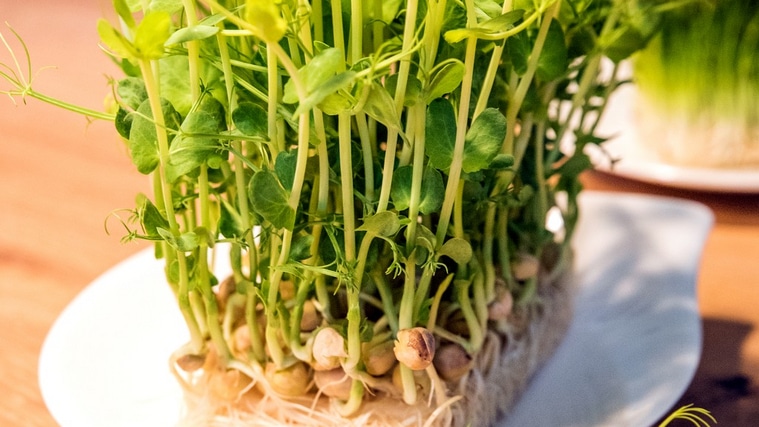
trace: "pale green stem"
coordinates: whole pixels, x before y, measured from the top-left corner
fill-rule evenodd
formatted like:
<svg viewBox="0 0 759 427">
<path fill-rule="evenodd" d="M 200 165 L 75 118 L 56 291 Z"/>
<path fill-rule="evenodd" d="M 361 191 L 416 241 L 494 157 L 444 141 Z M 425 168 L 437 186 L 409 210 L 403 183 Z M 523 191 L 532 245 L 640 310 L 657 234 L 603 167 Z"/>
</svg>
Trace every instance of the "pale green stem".
<svg viewBox="0 0 759 427">
<path fill-rule="evenodd" d="M 506 114 L 507 124 L 507 129 L 512 129 L 512 132 L 507 134 L 508 137 L 504 145 L 503 153 L 513 153 L 514 149 L 513 137 L 513 130 L 516 124 L 518 115 L 521 109 L 522 104 L 531 85 L 536 72 L 543 47 L 545 43 L 550 25 L 554 17 L 558 12 L 561 1 L 555 1 L 553 5 L 547 11 L 543 17 L 533 49 L 528 60 L 527 69 L 523 75 L 512 97 L 509 101 Z"/>
<path fill-rule="evenodd" d="M 472 116 L 472 121 L 485 110 L 492 89 L 499 66 L 502 61 L 502 56 L 505 45 L 505 39 L 504 42 L 500 44 L 496 44 L 492 51 L 491 58 L 482 85 L 475 109 Z M 505 1 L 502 7 L 502 13 L 506 13 L 513 9 L 510 1 Z"/>
<path fill-rule="evenodd" d="M 406 121 L 406 134 L 407 138 L 399 157 L 398 166 L 406 166 L 411 163 L 411 159 L 414 154 L 414 148 L 415 144 L 414 140 L 418 134 L 416 130 L 417 126 L 416 123 L 420 117 L 417 113 L 418 108 L 408 109 L 408 115 Z"/>
<path fill-rule="evenodd" d="M 406 274 L 404 282 L 399 313 L 398 326 L 401 330 L 414 327 L 415 317 L 414 302 L 416 298 L 416 252 L 414 248 L 416 240 L 416 218 L 419 213 L 419 202 L 421 198 L 422 178 L 424 174 L 424 120 L 419 120 L 420 116 L 424 117 L 426 109 L 423 103 L 409 112 L 410 117 L 408 119 L 410 134 L 413 135 L 414 165 L 412 170 L 411 187 L 409 206 L 409 217 L 411 221 L 408 225 L 406 239 L 406 249 L 410 254 L 406 263 Z M 401 365 L 401 382 L 403 386 L 403 400 L 408 404 L 413 404 L 417 400 L 416 385 L 413 372 L 406 365 Z"/>
<path fill-rule="evenodd" d="M 193 102 L 196 102 L 200 96 L 199 73 L 198 69 L 199 61 L 199 46 L 197 40 L 186 42 L 187 51 L 188 49 L 189 69 L 189 76 L 191 95 Z M 187 27 L 194 27 L 198 22 L 196 9 L 194 0 L 184 0 L 182 1 L 185 11 L 185 16 L 187 20 Z"/>
<path fill-rule="evenodd" d="M 373 202 L 375 198 L 374 175 L 374 155 L 372 147 L 373 146 L 369 128 L 367 122 L 367 117 L 365 113 L 360 112 L 356 114 L 356 122 L 362 147 L 363 159 L 365 182 L 364 195 L 369 202 Z"/>
<path fill-rule="evenodd" d="M 442 246 L 445 240 L 449 225 L 461 177 L 463 157 L 464 145 L 467 127 L 469 103 L 471 98 L 472 82 L 477 40 L 470 37 L 467 41 L 465 57 L 465 77 L 462 83 L 459 104 L 458 118 L 453 157 L 448 176 L 443 204 L 439 216 L 436 237 L 438 247 Z"/>
<path fill-rule="evenodd" d="M 21 90 L 15 91 L 2 91 L 0 93 L 4 93 L 10 96 L 19 96 L 23 97 L 28 96 L 57 107 L 79 114 L 83 115 L 89 118 L 111 121 L 115 121 L 115 115 L 100 111 L 90 109 L 76 105 L 64 102 L 35 91 L 30 88 L 32 87 L 26 87 Z"/>
<path fill-rule="evenodd" d="M 248 249 L 249 280 L 246 287 L 246 320 L 251 340 L 251 351 L 255 360 L 261 363 L 265 361 L 265 354 L 263 338 L 258 327 L 257 313 L 256 306 L 258 302 L 258 298 L 253 282 L 257 274 L 258 266 L 258 251 L 253 234 L 247 197 L 245 172 L 243 158 L 243 144 L 239 141 L 233 141 L 232 145 L 239 154 L 233 157 L 237 203 L 241 218 L 243 230 L 245 230 L 245 239 Z M 235 107 L 234 86 L 234 79 L 227 41 L 225 36 L 219 33 L 217 39 L 228 100 L 228 123 L 232 123 L 230 116 Z M 224 23 L 219 23 L 220 28 Z"/>
<path fill-rule="evenodd" d="M 416 250 L 407 257 L 405 269 L 404 286 L 399 311 L 399 330 L 413 328 L 413 314 L 416 278 L 415 274 L 416 262 Z M 415 403 L 417 398 L 416 385 L 412 370 L 403 364 L 400 364 L 401 379 L 403 390 L 403 398 L 406 403 L 411 405 Z"/>
<path fill-rule="evenodd" d="M 356 413 L 360 408 L 364 394 L 364 383 L 359 379 L 353 379 L 348 401 L 343 403 L 338 406 L 338 410 L 340 414 L 347 417 Z"/>
<path fill-rule="evenodd" d="M 455 334 L 450 332 L 444 328 L 436 326 L 434 330 L 434 334 L 445 340 L 455 343 L 461 346 L 469 355 L 474 354 L 474 351 L 470 342 L 470 341 L 460 335 Z"/>
<path fill-rule="evenodd" d="M 447 0 L 438 0 L 435 2 L 428 2 L 428 8 L 429 18 L 426 22 L 427 27 L 425 30 L 425 40 L 422 42 L 425 47 L 425 53 L 424 58 L 426 63 L 424 68 L 427 70 L 431 69 L 434 65 L 436 61 L 442 27 L 445 21 L 445 15 L 447 4 Z"/>
<path fill-rule="evenodd" d="M 338 118 L 339 136 L 339 149 L 341 190 L 343 213 L 344 241 L 344 255 L 345 263 L 352 268 L 356 259 L 355 218 L 351 156 L 350 117 L 345 113 L 341 113 Z M 348 351 L 348 358 L 346 365 L 350 369 L 358 365 L 361 357 L 360 336 L 360 326 L 361 318 L 359 296 L 363 273 L 354 271 L 350 283 L 346 284 L 348 311 L 347 319 L 348 323 L 347 341 Z M 364 237 L 370 240 L 371 236 Z"/>
<path fill-rule="evenodd" d="M 290 328 L 289 345 L 295 357 L 301 360 L 306 361 L 312 360 L 306 346 L 302 345 L 300 336 L 301 332 L 300 326 L 303 316 L 304 305 L 312 288 L 313 280 L 312 274 L 307 274 L 307 277 L 300 281 L 296 295 L 295 303 L 292 307 L 290 313 Z"/>
<path fill-rule="evenodd" d="M 262 364 L 266 361 L 264 338 L 261 333 L 258 322 L 258 318 L 257 307 L 259 299 L 255 285 L 251 282 L 246 281 L 246 301 L 245 312 L 246 322 L 251 340 L 251 352 L 255 360 Z"/>
<path fill-rule="evenodd" d="M 311 0 L 311 12 L 313 16 L 318 18 L 310 20 L 313 27 L 313 34 L 314 40 L 323 41 L 324 39 L 324 30 L 323 23 L 321 18 L 323 15 L 323 0 Z"/>
<path fill-rule="evenodd" d="M 386 154 L 383 169 L 383 180 L 379 198 L 377 211 L 381 212 L 387 209 L 389 202 L 393 171 L 395 167 L 395 159 L 399 134 L 397 129 L 389 128 L 386 149 Z M 404 28 L 402 48 L 401 51 L 404 54 L 412 49 L 413 44 L 415 43 L 414 36 L 416 29 L 415 24 L 418 6 L 418 0 L 408 0 L 406 7 L 406 24 Z M 405 59 L 400 62 L 396 87 L 395 98 L 396 111 L 400 114 L 403 108 L 406 90 L 411 63 L 409 59 Z"/>
<path fill-rule="evenodd" d="M 278 117 L 277 112 L 279 95 L 278 90 L 280 84 L 277 63 L 277 53 L 271 48 L 272 42 L 267 45 L 267 62 L 268 66 L 267 81 L 269 92 L 268 97 L 267 110 L 268 128 L 269 146 L 272 152 L 272 158 L 276 158 L 278 152 L 283 151 L 285 147 L 279 143 L 280 139 L 278 135 Z"/>
<path fill-rule="evenodd" d="M 504 206 L 499 208 L 499 212 L 497 212 L 496 231 L 496 240 L 497 244 L 499 265 L 501 268 L 501 277 L 506 281 L 509 291 L 513 289 L 515 285 L 513 277 L 511 273 L 511 263 L 508 245 L 509 241 L 508 234 L 508 216 L 509 212 L 507 207 Z"/>
<path fill-rule="evenodd" d="M 346 53 L 346 50 L 344 42 L 344 29 L 342 15 L 342 0 L 331 0 L 332 25 L 333 27 L 333 41 L 335 45 L 334 47 L 344 54 Z"/>
<path fill-rule="evenodd" d="M 219 317 L 219 311 L 216 298 L 211 288 L 211 284 L 208 260 L 208 244 L 203 237 L 198 249 L 199 255 L 198 264 L 200 279 L 200 291 L 204 300 L 207 319 L 207 325 L 211 338 L 215 345 L 219 356 L 222 361 L 226 362 L 232 357 L 228 346 L 224 338 Z M 206 234 L 211 230 L 210 210 L 209 206 L 210 200 L 209 193 L 208 170 L 204 163 L 200 168 L 200 172 L 198 181 L 199 185 L 199 196 L 201 216 L 201 223 Z"/>
<path fill-rule="evenodd" d="M 161 107 L 160 88 L 155 78 L 150 60 L 142 58 L 139 63 L 148 96 L 155 125 L 159 155 L 159 164 L 156 171 L 161 189 L 162 200 L 171 232 L 174 236 L 179 236 L 180 230 L 176 219 L 170 187 L 167 180 L 165 168 L 169 161 L 169 145 L 163 112 Z M 204 340 L 198 326 L 197 321 L 194 317 L 189 299 L 189 287 L 186 257 L 184 253 L 177 251 L 176 256 L 179 264 L 180 280 L 177 297 L 179 305 L 190 332 L 194 350 L 198 352 L 204 347 Z"/>
<path fill-rule="evenodd" d="M 351 0 L 351 21 L 350 26 L 349 49 L 350 47 L 349 63 L 354 64 L 360 60 L 363 56 L 362 52 L 363 44 L 363 11 L 362 4 L 364 0 Z"/>
<path fill-rule="evenodd" d="M 345 245 L 344 252 L 345 261 L 350 264 L 356 260 L 355 220 L 355 214 L 353 200 L 353 183 L 351 157 L 351 140 L 350 117 L 345 113 L 341 113 L 338 118 L 339 136 L 339 154 L 341 188 Z"/>
<path fill-rule="evenodd" d="M 495 267 L 493 264 L 494 256 L 493 247 L 495 236 L 494 230 L 496 221 L 497 204 L 490 202 L 488 205 L 485 217 L 482 241 L 482 250 L 484 262 L 485 297 L 488 302 L 493 301 L 495 297 Z"/>
<path fill-rule="evenodd" d="M 414 128 L 409 129 L 409 134 L 413 136 L 413 149 L 412 180 L 409 201 L 409 211 L 408 216 L 410 220 L 406 230 L 406 250 L 409 254 L 414 250 L 416 243 L 417 218 L 419 214 L 419 206 L 421 198 L 421 191 L 425 165 L 425 123 L 423 119 L 426 111 L 426 106 L 421 102 L 409 111 L 408 123 Z M 409 281 L 416 285 L 415 263 L 407 266 L 406 271 L 406 285 L 402 296 L 400 318 L 400 324 L 401 329 L 413 327 L 415 323 L 415 318 L 419 308 L 416 302 L 425 300 L 431 278 L 430 272 L 426 268 L 419 286 L 409 286 Z M 408 297 L 409 301 L 405 301 Z"/>
<path fill-rule="evenodd" d="M 383 309 L 389 325 L 393 334 L 397 334 L 399 327 L 395 304 L 393 298 L 392 290 L 388 284 L 387 277 L 381 270 L 373 270 L 371 273 L 371 277 L 373 278 L 383 304 Z"/>
<path fill-rule="evenodd" d="M 468 328 L 470 335 L 469 339 L 471 352 L 475 353 L 480 349 L 484 339 L 483 331 L 477 316 L 473 308 L 473 304 L 469 295 L 470 288 L 474 279 L 456 282 L 455 284 L 456 296 Z"/>
<path fill-rule="evenodd" d="M 329 201 L 329 176 L 330 170 L 323 114 L 318 110 L 314 110 L 314 122 L 317 136 L 319 139 L 319 144 L 317 148 L 319 167 L 319 175 L 317 178 L 318 198 L 317 207 L 317 218 L 321 220 L 326 215 Z M 331 320 L 330 301 L 329 294 L 326 288 L 326 281 L 324 276 L 317 276 L 315 287 L 317 298 L 321 305 L 323 313 L 328 320 Z M 312 230 L 314 241 L 311 249 L 311 253 L 315 263 L 318 259 L 318 250 L 323 228 L 320 223 L 315 225 Z"/>
<path fill-rule="evenodd" d="M 478 328 L 481 331 L 487 331 L 488 311 L 484 278 L 482 273 L 480 260 L 477 254 L 474 254 L 470 263 L 474 272 L 472 281 L 473 289 L 474 308 L 476 316 L 479 321 Z M 475 348 L 479 350 L 484 340 L 484 334 L 481 332 L 482 337 L 482 341 L 476 343 Z"/>
<path fill-rule="evenodd" d="M 568 129 L 568 125 L 572 116 L 577 109 L 581 107 L 597 75 L 597 71 L 599 67 L 602 56 L 600 52 L 594 52 L 587 61 L 586 69 L 578 85 L 578 89 L 573 96 L 571 106 L 564 124 L 557 134 L 557 141 L 560 141 Z M 613 31 L 622 12 L 620 7 L 613 7 L 604 23 L 599 38 L 603 39 L 612 31 Z"/>
<path fill-rule="evenodd" d="M 283 265 L 288 259 L 292 237 L 292 230 L 283 229 L 282 243 L 277 260 L 273 267 L 271 272 L 268 293 L 266 297 L 266 311 L 267 321 L 265 334 L 267 347 L 272 360 L 277 367 L 283 367 L 285 356 L 280 344 L 277 313 L 279 292 L 283 271 L 275 266 Z M 276 245 L 272 241 L 272 252 L 276 251 Z M 272 253 L 272 258 L 275 259 L 275 254 Z"/>
<path fill-rule="evenodd" d="M 372 10 L 373 18 L 372 33 L 372 37 L 373 47 L 375 52 L 379 50 L 385 38 L 384 33 L 384 26 L 382 21 L 383 17 L 383 1 L 378 0 L 374 0 L 372 4 L 373 8 Z"/>
<path fill-rule="evenodd" d="M 408 217 L 411 220 L 407 227 L 407 251 L 411 251 L 415 245 L 416 239 L 417 217 L 419 214 L 419 205 L 421 201 L 421 197 L 422 179 L 424 174 L 425 164 L 425 121 L 423 120 L 426 110 L 424 103 L 419 103 L 419 105 L 412 109 L 409 113 L 414 119 L 409 118 L 409 123 L 413 123 L 414 127 L 409 133 L 414 135 L 413 142 L 413 151 L 412 178 L 411 189 L 409 199 L 409 210 Z"/>
<path fill-rule="evenodd" d="M 545 220 L 548 209 L 548 197 L 546 180 L 544 156 L 545 146 L 545 142 L 544 138 L 546 125 L 545 121 L 542 121 L 537 124 L 535 143 L 535 177 L 537 181 L 537 188 L 538 192 L 537 196 L 538 204 L 538 216 L 536 219 L 539 224 L 545 224 Z"/>
<path fill-rule="evenodd" d="M 272 255 L 272 259 L 278 260 L 272 266 L 270 277 L 269 291 L 267 297 L 267 317 L 266 340 L 272 359 L 278 367 L 282 367 L 284 360 L 284 354 L 278 340 L 278 333 L 275 327 L 277 322 L 276 313 L 280 282 L 283 272 L 278 267 L 288 261 L 293 234 L 292 230 L 284 229 L 282 233 L 282 243 L 278 257 Z M 299 116 L 298 141 L 298 155 L 293 185 L 288 203 L 291 208 L 297 212 L 305 174 L 310 132 L 310 114 L 304 113 Z M 269 62 L 269 67 L 276 68 L 276 58 L 284 66 L 295 86 L 299 99 L 304 99 L 306 95 L 306 89 L 297 72 L 298 70 L 278 43 L 267 43 L 267 51 L 274 63 Z M 278 127 L 278 123 L 270 121 L 268 125 Z M 274 98 L 270 95 L 270 109 Z M 276 131 L 269 127 L 270 135 Z"/>
<path fill-rule="evenodd" d="M 443 295 L 448 288 L 454 278 L 454 274 L 449 274 L 441 283 L 438 288 L 433 299 L 430 310 L 430 313 L 427 325 L 427 329 L 431 331 L 435 330 L 437 319 L 438 313 L 441 301 L 442 301 Z"/>
<path fill-rule="evenodd" d="M 200 280 L 200 290 L 205 307 L 207 328 L 221 360 L 225 363 L 232 357 L 224 337 L 219 318 L 219 312 L 216 298 L 210 286 L 210 275 L 208 261 L 208 253 L 209 245 L 204 236 L 198 248 L 198 265 Z M 206 234 L 212 230 L 210 215 L 210 197 L 207 165 L 205 163 L 200 166 L 198 181 L 200 218 L 200 223 Z M 200 88 L 199 65 L 199 46 L 197 41 L 187 41 L 190 88 L 193 104 L 197 105 L 201 95 Z M 197 23 L 197 14 L 194 1 L 189 0 L 183 0 L 188 27 L 194 27 Z"/>
</svg>

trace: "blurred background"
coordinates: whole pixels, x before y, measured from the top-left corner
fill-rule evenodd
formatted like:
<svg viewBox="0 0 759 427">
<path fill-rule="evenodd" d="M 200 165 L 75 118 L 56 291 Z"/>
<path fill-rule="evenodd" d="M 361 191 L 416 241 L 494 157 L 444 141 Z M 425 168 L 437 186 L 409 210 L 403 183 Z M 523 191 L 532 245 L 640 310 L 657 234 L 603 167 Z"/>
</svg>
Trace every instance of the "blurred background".
<svg viewBox="0 0 759 427">
<path fill-rule="evenodd" d="M 56 425 L 43 404 L 37 381 L 37 361 L 44 337 L 61 311 L 87 284 L 113 265 L 143 247 L 139 244 L 122 245 L 119 241 L 123 231 L 115 220 L 109 222 L 112 235 L 105 234 L 104 223 L 112 210 L 133 207 L 134 194 L 149 189 L 148 181 L 134 169 L 110 123 L 88 122 L 84 117 L 66 112 L 33 99 L 15 99 L 16 105 L 4 94 L 0 102 L 0 243 L 0 344 L 0 425 L 12 427 L 51 427 Z M 45 0 L 31 2 L 3 1 L 0 7 L 0 31 L 18 54 L 23 53 L 10 28 L 24 38 L 30 49 L 35 90 L 94 109 L 102 109 L 105 97 L 109 92 L 108 73 L 115 69 L 99 48 L 96 21 L 110 9 L 110 1 L 78 0 L 63 2 Z M 9 63 L 10 58 L 4 47 L 0 47 L 0 62 Z"/>
</svg>

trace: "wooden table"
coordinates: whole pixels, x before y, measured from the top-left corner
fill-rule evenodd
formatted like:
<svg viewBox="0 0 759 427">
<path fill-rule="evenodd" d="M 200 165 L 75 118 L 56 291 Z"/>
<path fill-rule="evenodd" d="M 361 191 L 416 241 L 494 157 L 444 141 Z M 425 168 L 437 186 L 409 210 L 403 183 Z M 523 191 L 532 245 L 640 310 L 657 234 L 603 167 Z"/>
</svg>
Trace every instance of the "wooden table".
<svg viewBox="0 0 759 427">
<path fill-rule="evenodd" d="M 120 244 L 121 231 L 117 221 L 108 221 L 112 235 L 105 234 L 103 224 L 113 210 L 133 207 L 134 194 L 150 190 L 146 177 L 139 175 L 128 160 L 125 149 L 107 122 L 87 123 L 82 117 L 64 112 L 31 99 L 15 107 L 5 96 L 0 101 L 0 295 L 0 426 L 47 427 L 56 425 L 43 403 L 37 382 L 38 357 L 45 335 L 60 312 L 90 281 L 119 261 L 146 246 L 134 243 Z M 712 409 L 723 426 L 759 425 L 759 399 L 756 394 L 759 377 L 759 253 L 759 196 L 697 193 L 641 184 L 599 174 L 586 174 L 585 183 L 591 189 L 648 193 L 693 199 L 705 203 L 714 210 L 717 221 L 705 248 L 698 288 L 705 330 L 703 362 L 683 401 Z M 110 1 L 92 0 L 57 1 L 39 0 L 34 2 L 6 1 L 0 8 L 0 21 L 7 21 L 24 37 L 32 53 L 36 90 L 92 108 L 100 108 L 109 90 L 105 73 L 119 74 L 97 47 L 96 19 L 109 14 Z M 3 24 L 0 30 L 9 39 L 12 35 Z M 0 57 L 7 64 L 9 55 L 2 50 Z M 38 72 L 41 68 L 54 65 L 58 67 Z"/>
</svg>

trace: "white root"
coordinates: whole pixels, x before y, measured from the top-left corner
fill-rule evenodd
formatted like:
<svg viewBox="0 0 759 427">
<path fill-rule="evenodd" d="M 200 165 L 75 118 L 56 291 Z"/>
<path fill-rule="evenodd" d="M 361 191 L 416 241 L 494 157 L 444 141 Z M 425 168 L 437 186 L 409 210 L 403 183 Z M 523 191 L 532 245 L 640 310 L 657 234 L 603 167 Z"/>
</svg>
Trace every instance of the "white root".
<svg viewBox="0 0 759 427">
<path fill-rule="evenodd" d="M 351 418 L 342 417 L 326 392 L 312 386 L 311 377 L 325 388 L 345 382 L 350 386 L 351 378 L 338 368 L 333 372 L 309 372 L 306 364 L 299 362 L 295 365 L 300 374 L 288 378 L 287 370 L 267 369 L 267 376 L 262 368 L 234 361 L 229 365 L 235 369 L 228 371 L 213 368 L 214 357 L 209 357 L 204 368 L 193 374 L 176 372 L 187 390 L 188 412 L 180 427 L 314 426 L 319 427 L 436 427 L 489 426 L 511 409 L 531 376 L 550 355 L 563 336 L 571 318 L 571 287 L 566 274 L 543 275 L 539 281 L 537 302 L 527 306 L 515 307 L 509 315 L 502 333 L 491 330 L 487 333 L 482 351 L 473 358 L 473 367 L 457 380 L 445 379 L 445 369 L 437 365 L 437 360 L 450 351 L 451 342 L 441 342 L 435 354 L 436 364 L 428 366 L 427 371 L 413 371 L 419 397 L 413 406 L 398 401 L 399 391 L 375 386 L 383 381 L 390 382 L 393 374 L 378 377 L 362 374 L 373 381 L 363 381 L 368 388 L 359 413 Z M 208 384 L 214 376 L 220 376 L 234 392 L 210 395 Z M 338 398 L 346 398 L 345 389 L 328 392 Z M 425 341 L 422 334 L 421 342 L 434 349 L 435 341 Z M 396 363 L 392 373 L 397 373 L 400 364 Z M 239 378 L 228 372 L 238 372 Z"/>
</svg>

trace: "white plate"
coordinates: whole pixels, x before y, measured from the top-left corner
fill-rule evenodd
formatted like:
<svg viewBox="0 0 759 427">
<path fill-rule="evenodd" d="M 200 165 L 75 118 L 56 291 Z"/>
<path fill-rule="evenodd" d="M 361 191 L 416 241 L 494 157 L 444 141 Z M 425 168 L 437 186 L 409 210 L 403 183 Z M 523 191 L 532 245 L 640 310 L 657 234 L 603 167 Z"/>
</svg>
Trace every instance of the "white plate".
<svg viewBox="0 0 759 427">
<path fill-rule="evenodd" d="M 593 158 L 596 169 L 635 180 L 685 189 L 730 193 L 759 193 L 759 169 L 743 168 L 704 168 L 677 166 L 650 160 L 638 150 L 636 131 L 633 111 L 637 94 L 635 85 L 629 84 L 619 88 L 611 97 L 606 111 L 598 129 L 599 135 L 612 137 L 603 146 L 612 159 L 619 159 L 612 165 L 608 157 L 597 146 L 589 145 L 587 153 Z"/>
<path fill-rule="evenodd" d="M 564 342 L 531 383 L 509 420 L 499 426 L 641 426 L 650 424 L 664 414 L 681 395 L 691 379 L 700 358 L 701 331 L 694 285 L 703 244 L 713 219 L 707 208 L 690 202 L 644 196 L 585 193 L 581 199 L 582 214 L 575 241 L 577 250 L 576 265 L 580 288 L 575 300 L 577 311 Z M 181 317 L 162 278 L 162 267 L 148 250 L 129 258 L 97 279 L 68 306 L 55 323 L 44 344 L 40 358 L 39 376 L 42 395 L 50 411 L 62 427 L 168 427 L 179 418 L 182 394 L 168 370 L 167 356 L 188 338 Z"/>
</svg>

